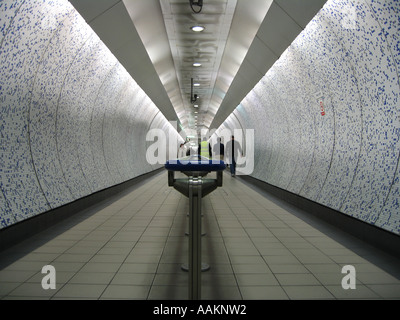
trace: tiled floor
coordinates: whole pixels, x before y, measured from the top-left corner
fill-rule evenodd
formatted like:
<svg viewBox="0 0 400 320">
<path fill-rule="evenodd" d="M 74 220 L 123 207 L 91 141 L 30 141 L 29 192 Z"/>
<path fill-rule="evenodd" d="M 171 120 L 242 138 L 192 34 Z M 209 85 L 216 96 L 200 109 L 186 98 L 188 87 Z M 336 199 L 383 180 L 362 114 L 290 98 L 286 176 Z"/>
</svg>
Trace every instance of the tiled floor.
<svg viewBox="0 0 400 320">
<path fill-rule="evenodd" d="M 121 196 L 112 199 L 67 220 L 0 254 L 0 299 L 188 299 L 188 274 L 181 270 L 181 265 L 187 262 L 188 238 L 185 234 L 188 222 L 188 199 L 167 185 L 167 173 L 163 172 Z M 202 273 L 202 299 L 400 299 L 400 261 L 373 248 L 268 196 L 260 194 L 238 179 L 224 173 L 224 185 L 203 199 L 203 227 L 206 234 L 202 239 L 203 251 L 203 261 L 211 266 L 209 271 Z M 341 283 L 345 275 L 340 272 L 345 265 L 353 265 L 356 271 L 356 289 L 343 290 Z M 43 290 L 41 283 L 46 274 L 41 274 L 43 265 L 53 265 L 56 271 L 56 289 Z"/>
</svg>

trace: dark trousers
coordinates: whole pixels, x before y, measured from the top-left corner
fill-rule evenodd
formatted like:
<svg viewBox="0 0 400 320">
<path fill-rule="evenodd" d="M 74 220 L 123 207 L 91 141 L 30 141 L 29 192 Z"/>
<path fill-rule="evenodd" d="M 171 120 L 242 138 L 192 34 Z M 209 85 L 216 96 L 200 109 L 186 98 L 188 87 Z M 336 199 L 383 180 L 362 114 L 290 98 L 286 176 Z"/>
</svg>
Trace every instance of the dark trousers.
<svg viewBox="0 0 400 320">
<path fill-rule="evenodd" d="M 232 159 L 232 161 L 230 165 L 230 169 L 231 173 L 232 174 L 234 175 L 236 171 L 236 163 L 235 159 Z"/>
</svg>

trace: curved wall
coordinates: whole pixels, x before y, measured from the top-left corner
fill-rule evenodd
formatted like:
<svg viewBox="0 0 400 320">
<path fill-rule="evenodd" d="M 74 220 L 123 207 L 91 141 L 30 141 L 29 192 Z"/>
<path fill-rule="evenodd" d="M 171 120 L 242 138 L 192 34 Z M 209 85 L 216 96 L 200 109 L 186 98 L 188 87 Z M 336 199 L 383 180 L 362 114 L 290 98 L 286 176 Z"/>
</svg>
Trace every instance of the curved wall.
<svg viewBox="0 0 400 320">
<path fill-rule="evenodd" d="M 146 162 L 146 134 L 150 127 L 166 128 L 169 123 L 150 99 L 123 68 L 67 0 L 43 1 L 2 0 L 0 4 L 0 125 L 0 229 L 15 223 L 154 170 L 161 165 L 152 166 Z"/>
<path fill-rule="evenodd" d="M 361 1 L 335 0 L 327 3 L 275 64 L 241 103 L 221 127 L 232 127 L 232 117 L 239 119 L 242 127 L 255 130 L 255 169 L 251 176 L 396 234 L 400 234 L 400 174 L 399 170 L 400 136 L 400 87 L 399 82 L 400 60 L 400 1 L 379 1 L 365 0 Z"/>
</svg>

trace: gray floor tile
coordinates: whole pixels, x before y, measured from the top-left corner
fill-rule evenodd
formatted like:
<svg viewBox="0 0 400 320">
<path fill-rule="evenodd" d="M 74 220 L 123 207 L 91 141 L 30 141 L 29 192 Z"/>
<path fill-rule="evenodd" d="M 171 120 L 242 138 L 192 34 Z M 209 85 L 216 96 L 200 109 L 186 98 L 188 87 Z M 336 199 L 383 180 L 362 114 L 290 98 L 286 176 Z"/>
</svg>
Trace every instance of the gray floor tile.
<svg viewBox="0 0 400 320">
<path fill-rule="evenodd" d="M 116 300 L 127 299 L 131 300 L 134 299 L 143 300 L 147 299 L 150 288 L 150 286 L 127 285 L 109 285 L 101 296 L 100 298 L 105 300 L 110 299 L 118 299 Z"/>
<path fill-rule="evenodd" d="M 279 283 L 273 273 L 262 273 L 260 274 L 236 274 L 235 276 L 240 287 L 245 286 L 272 286 L 279 285 Z"/>
<path fill-rule="evenodd" d="M 184 235 L 188 225 L 188 199 L 166 184 L 168 174 L 164 172 L 133 191 L 100 208 L 89 210 L 81 216 L 77 215 L 54 229 L 44 232 L 0 255 L 4 266 L 0 273 L 0 299 L 188 299 L 188 273 L 182 270 L 182 265 L 188 261 L 188 237 Z M 380 254 L 351 237 L 342 236 L 338 242 L 290 212 L 278 202 L 268 199 L 229 175 L 224 175 L 224 186 L 203 199 L 203 229 L 206 233 L 202 240 L 202 261 L 210 264 L 210 269 L 202 274 L 202 298 L 215 300 L 274 299 L 400 299 L 400 281 L 395 275 L 385 272 L 382 267 L 400 276 L 397 260 L 392 257 L 383 261 Z M 40 269 L 46 264 L 52 264 L 56 269 L 56 290 L 43 290 L 40 283 L 44 276 Z M 344 290 L 340 284 L 344 276 L 341 272 L 343 265 L 352 264 L 356 269 L 356 290 Z M 380 266 L 370 263 L 370 257 L 379 262 Z"/>
<path fill-rule="evenodd" d="M 280 285 L 285 286 L 294 286 L 313 285 L 320 285 L 320 283 L 312 274 L 306 273 L 296 273 L 292 274 L 286 273 L 281 273 L 279 274 L 275 274 L 275 276 L 280 284 Z"/>
<path fill-rule="evenodd" d="M 318 280 L 322 285 L 326 286 L 330 285 L 331 286 L 339 286 L 341 287 L 342 280 L 345 275 L 337 272 L 331 273 L 321 273 L 317 272 L 319 273 L 313 273 L 313 274 Z"/>
<path fill-rule="evenodd" d="M 376 293 L 381 297 L 384 299 L 400 299 L 400 285 L 398 284 L 385 284 L 387 285 L 381 284 L 372 284 L 370 285 L 366 285 L 367 287 Z"/>
<path fill-rule="evenodd" d="M 400 285 L 400 280 L 389 274 L 382 272 L 357 272 L 357 268 L 356 270 L 356 279 L 360 281 L 361 283 L 369 285 L 370 284 L 378 284 L 382 285 L 387 284 L 395 284 Z"/>
<path fill-rule="evenodd" d="M 68 283 L 73 284 L 73 283 L 78 284 L 109 284 L 111 280 L 114 276 L 115 275 L 114 273 L 92 272 L 77 272 L 68 282 Z"/>
<path fill-rule="evenodd" d="M 89 262 L 83 266 L 80 270 L 82 272 L 100 272 L 102 273 L 107 272 L 105 273 L 113 272 L 115 273 L 121 267 L 121 263 L 109 263 L 93 262 Z"/>
<path fill-rule="evenodd" d="M 265 264 L 233 264 L 232 266 L 235 273 L 238 274 L 253 274 L 262 273 L 260 274 L 267 273 L 271 273 L 271 271 L 267 265 Z"/>
<path fill-rule="evenodd" d="M 54 261 L 55 263 L 64 262 L 78 262 L 85 263 L 89 261 L 94 255 L 95 254 L 79 254 L 65 253 L 67 254 L 62 254 L 57 257 Z"/>
<path fill-rule="evenodd" d="M 54 298 L 73 298 L 94 299 L 98 299 L 101 295 L 107 286 L 108 285 L 102 284 L 77 284 L 69 283 L 62 287 L 54 296 Z"/>
<path fill-rule="evenodd" d="M 119 273 L 115 274 L 111 282 L 111 284 L 116 285 L 133 285 L 146 286 L 150 286 L 152 283 L 154 279 L 154 274 L 150 273 L 129 273 L 117 272 Z"/>
<path fill-rule="evenodd" d="M 126 255 L 107 254 L 97 254 L 91 258 L 90 261 L 92 263 L 97 263 L 95 262 L 104 263 L 121 263 L 126 259 Z"/>
<path fill-rule="evenodd" d="M 289 273 L 293 274 L 298 273 L 307 273 L 309 272 L 307 268 L 306 268 L 300 263 L 293 263 L 291 264 L 270 264 L 269 267 L 274 274 L 285 274 Z"/>
<path fill-rule="evenodd" d="M 203 285 L 202 287 L 201 298 L 205 300 L 242 300 L 242 297 L 238 288 L 237 287 L 227 286 L 219 286 L 219 287 Z"/>
<path fill-rule="evenodd" d="M 180 274 L 174 274 L 174 277 L 169 274 L 157 274 L 154 279 L 153 284 L 153 285 L 160 286 L 184 286 L 186 289 L 188 285 L 188 273 L 182 271 Z"/>
<path fill-rule="evenodd" d="M 148 273 L 153 274 L 155 273 L 157 268 L 157 264 L 151 263 L 125 263 L 120 266 L 119 271 L 119 272 L 124 273 Z"/>
<path fill-rule="evenodd" d="M 345 290 L 341 285 L 329 285 L 325 286 L 335 298 L 340 299 L 357 299 L 355 300 L 364 299 L 381 299 L 381 297 L 376 293 L 372 290 L 366 286 L 362 285 L 356 285 L 356 289 L 349 289 Z"/>
<path fill-rule="evenodd" d="M 22 283 L 26 281 L 38 272 L 35 270 L 31 271 L 23 270 L 4 269 L 0 271 L 0 285 L 3 285 L 4 283 L 13 282 Z"/>
<path fill-rule="evenodd" d="M 21 285 L 20 282 L 14 282 L 8 281 L 10 282 L 4 282 L 0 283 L 0 299 L 8 295 L 19 286 Z"/>
<path fill-rule="evenodd" d="M 148 298 L 150 300 L 166 300 L 164 299 L 173 300 L 187 300 L 188 298 L 188 289 L 187 287 L 179 286 L 159 286 L 153 285 L 150 290 L 150 292 Z"/>
<path fill-rule="evenodd" d="M 22 283 L 22 284 L 15 288 L 15 289 L 8 293 L 8 296 L 17 297 L 22 297 L 41 298 L 46 298 L 50 299 L 55 293 L 55 290 L 44 290 L 40 283 Z"/>
<path fill-rule="evenodd" d="M 243 296 L 243 299 L 248 300 L 284 300 L 288 299 L 288 297 L 284 290 L 279 286 L 246 286 L 244 285 L 240 287 L 240 290 Z"/>
<path fill-rule="evenodd" d="M 320 300 L 318 299 L 324 300 L 335 299 L 332 293 L 329 292 L 325 287 L 313 285 L 300 286 L 281 286 L 290 299 L 297 300 Z"/>
</svg>

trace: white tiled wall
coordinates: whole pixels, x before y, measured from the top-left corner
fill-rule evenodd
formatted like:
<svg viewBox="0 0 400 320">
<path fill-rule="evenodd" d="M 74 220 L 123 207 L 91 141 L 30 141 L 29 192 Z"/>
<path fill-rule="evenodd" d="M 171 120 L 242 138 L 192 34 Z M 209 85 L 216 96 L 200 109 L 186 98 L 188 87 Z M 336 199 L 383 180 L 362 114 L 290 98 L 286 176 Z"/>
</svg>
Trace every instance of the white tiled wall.
<svg viewBox="0 0 400 320">
<path fill-rule="evenodd" d="M 69 3 L 65 0 L 1 0 L 0 5 L 0 104 L 0 229 L 23 220 L 150 171 L 158 167 L 149 165 L 146 160 L 146 132 L 151 127 L 165 128 L 169 124 L 156 107 Z M 157 125 L 152 124 L 158 112 Z"/>
<path fill-rule="evenodd" d="M 400 88 L 399 83 L 400 61 L 400 1 L 388 0 L 375 1 L 369 0 L 330 0 L 294 42 L 243 101 L 230 117 L 240 117 L 242 127 L 255 129 L 255 169 L 252 176 L 394 233 L 400 234 L 400 177 L 399 173 L 400 133 Z M 324 115 L 321 114 L 321 102 L 324 109 Z M 221 129 L 230 122 L 229 117 Z"/>
<path fill-rule="evenodd" d="M 400 99 L 399 75 L 400 67 L 400 2 L 389 0 L 329 1 L 291 46 L 220 128 L 255 128 L 255 177 L 392 232 L 400 234 L 400 181 L 399 177 Z M 0 222 L 1 228 L 155 169 L 146 162 L 146 132 L 151 128 L 169 129 L 169 125 L 150 100 L 67 1 L 23 0 L 1 0 L 0 5 Z M 321 101 L 325 114 L 321 115 Z"/>
</svg>

